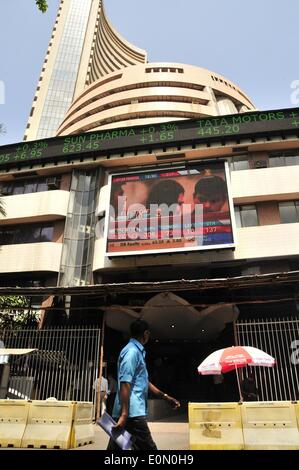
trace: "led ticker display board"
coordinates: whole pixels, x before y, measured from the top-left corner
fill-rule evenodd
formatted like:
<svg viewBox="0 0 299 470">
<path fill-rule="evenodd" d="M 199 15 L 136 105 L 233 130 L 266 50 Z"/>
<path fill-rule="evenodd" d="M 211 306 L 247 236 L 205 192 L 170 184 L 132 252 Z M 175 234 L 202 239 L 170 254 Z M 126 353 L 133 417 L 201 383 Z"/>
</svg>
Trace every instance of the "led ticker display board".
<svg viewBox="0 0 299 470">
<path fill-rule="evenodd" d="M 230 248 L 235 247 L 232 213 L 232 203 L 229 195 L 228 180 L 228 168 L 227 163 L 221 161 L 201 163 L 187 168 L 155 170 L 114 175 L 110 175 L 110 202 L 106 212 L 106 255 L 110 257 L 154 253 L 167 253 L 185 251 Z"/>
<path fill-rule="evenodd" d="M 114 151 L 118 152 L 153 147 L 160 147 L 168 144 L 193 143 L 204 141 L 229 139 L 233 136 L 261 135 L 273 132 L 299 132 L 299 108 L 247 113 L 233 115 L 219 116 L 201 119 L 177 121 L 168 123 L 106 130 L 75 135 L 19 143 L 0 147 L 0 167 L 55 160 L 65 160 L 70 157 L 106 154 Z"/>
</svg>

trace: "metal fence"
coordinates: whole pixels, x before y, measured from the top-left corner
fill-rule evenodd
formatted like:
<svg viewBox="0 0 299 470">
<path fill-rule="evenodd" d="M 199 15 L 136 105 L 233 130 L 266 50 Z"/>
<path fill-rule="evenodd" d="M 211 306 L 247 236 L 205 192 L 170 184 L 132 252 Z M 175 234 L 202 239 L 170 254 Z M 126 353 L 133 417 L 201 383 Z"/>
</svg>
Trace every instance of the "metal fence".
<svg viewBox="0 0 299 470">
<path fill-rule="evenodd" d="M 95 403 L 95 392 L 94 384 L 98 375 L 100 359 L 100 329 L 96 327 L 55 327 L 55 328 L 39 330 L 35 329 L 3 330 L 3 340 L 6 348 L 37 348 L 34 353 L 24 356 L 10 356 L 10 375 L 8 393 L 8 398 L 19 399 L 32 399 L 43 400 L 50 397 L 54 397 L 60 400 L 91 401 Z"/>
<path fill-rule="evenodd" d="M 299 400 L 299 320 L 296 318 L 289 318 L 266 320 L 254 320 L 250 319 L 241 321 L 236 323 L 236 334 L 238 345 L 249 345 L 260 349 L 268 353 L 276 359 L 276 364 L 273 368 L 259 367 L 252 367 L 255 375 L 255 380 L 259 390 L 259 400 L 266 401 L 289 400 Z M 245 369 L 241 372 L 244 377 Z"/>
</svg>

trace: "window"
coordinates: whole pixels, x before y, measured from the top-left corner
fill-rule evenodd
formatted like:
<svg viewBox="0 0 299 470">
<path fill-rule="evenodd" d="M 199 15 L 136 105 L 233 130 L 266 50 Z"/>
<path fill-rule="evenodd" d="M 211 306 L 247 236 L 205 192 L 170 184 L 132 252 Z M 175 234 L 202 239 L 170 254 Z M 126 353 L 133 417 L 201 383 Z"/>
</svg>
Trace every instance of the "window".
<svg viewBox="0 0 299 470">
<path fill-rule="evenodd" d="M 36 192 L 37 187 L 37 183 L 33 181 L 29 183 L 27 183 L 24 187 L 24 191 L 25 195 L 27 193 L 32 193 Z"/>
<path fill-rule="evenodd" d="M 30 243 L 47 242 L 51 242 L 53 238 L 54 226 L 49 224 L 45 225 L 38 225 L 33 224 L 29 225 L 22 225 L 10 227 L 4 226 L 0 227 L 0 246 L 3 245 L 21 244 Z"/>
<path fill-rule="evenodd" d="M 271 167 L 290 166 L 295 165 L 299 165 L 299 150 L 297 151 L 287 152 L 271 154 L 269 156 L 269 166 Z"/>
<path fill-rule="evenodd" d="M 53 189 L 59 189 L 61 180 L 60 177 L 51 178 L 47 177 L 45 178 L 41 178 L 27 179 L 0 184 L 0 194 L 7 196 L 8 195 L 18 195 L 46 191 Z M 53 188 L 53 184 L 50 184 L 52 180 L 55 180 L 55 187 Z"/>
<path fill-rule="evenodd" d="M 243 227 L 258 226 L 259 224 L 257 212 L 256 207 L 255 205 L 246 205 L 242 206 L 237 206 L 235 207 L 235 211 L 236 225 L 238 228 Z"/>
<path fill-rule="evenodd" d="M 279 203 L 279 208 L 281 223 L 294 223 L 299 222 L 299 201 L 290 201 L 286 202 L 283 202 Z"/>
<path fill-rule="evenodd" d="M 53 233 L 54 229 L 53 226 L 45 226 L 40 229 L 40 233 L 39 238 L 37 241 L 42 242 L 51 242 L 53 237 Z"/>
</svg>

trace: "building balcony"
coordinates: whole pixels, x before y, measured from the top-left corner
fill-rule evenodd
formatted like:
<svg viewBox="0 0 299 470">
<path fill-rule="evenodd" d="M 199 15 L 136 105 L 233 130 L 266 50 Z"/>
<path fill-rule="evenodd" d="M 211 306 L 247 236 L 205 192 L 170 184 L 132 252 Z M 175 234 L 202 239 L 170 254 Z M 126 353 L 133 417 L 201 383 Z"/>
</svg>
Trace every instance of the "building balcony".
<svg viewBox="0 0 299 470">
<path fill-rule="evenodd" d="M 231 172 L 231 178 L 232 196 L 235 204 L 239 204 L 254 203 L 260 201 L 283 200 L 299 199 L 299 165 L 291 166 L 254 169 Z"/>
<path fill-rule="evenodd" d="M 61 219 L 66 217 L 67 213 L 70 192 L 62 190 L 52 190 L 54 191 L 41 192 L 18 195 L 15 195 L 3 197 L 4 206 L 6 211 L 6 217 L 0 216 L 0 224 L 18 224 L 26 222 L 30 220 L 30 222 L 49 221 Z"/>
<path fill-rule="evenodd" d="M 62 248 L 62 243 L 45 242 L 40 243 L 33 243 L 13 245 L 4 245 L 0 246 L 0 273 L 34 272 L 59 272 Z"/>
</svg>

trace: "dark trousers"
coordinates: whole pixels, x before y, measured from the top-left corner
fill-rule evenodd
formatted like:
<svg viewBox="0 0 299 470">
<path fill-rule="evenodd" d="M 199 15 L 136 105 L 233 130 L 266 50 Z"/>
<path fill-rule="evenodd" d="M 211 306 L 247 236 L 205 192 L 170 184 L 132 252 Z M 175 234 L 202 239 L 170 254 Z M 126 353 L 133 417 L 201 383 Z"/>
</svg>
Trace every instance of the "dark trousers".
<svg viewBox="0 0 299 470">
<path fill-rule="evenodd" d="M 157 446 L 153 440 L 145 417 L 136 417 L 134 418 L 128 418 L 126 424 L 125 429 L 133 436 L 132 443 L 132 450 L 157 450 Z M 121 450 L 117 444 L 110 438 L 108 445 L 107 450 L 114 451 L 119 451 Z"/>
<path fill-rule="evenodd" d="M 112 415 L 113 408 L 116 395 L 116 391 L 115 393 L 110 393 L 108 396 L 106 404 L 106 410 L 109 415 Z"/>
</svg>

